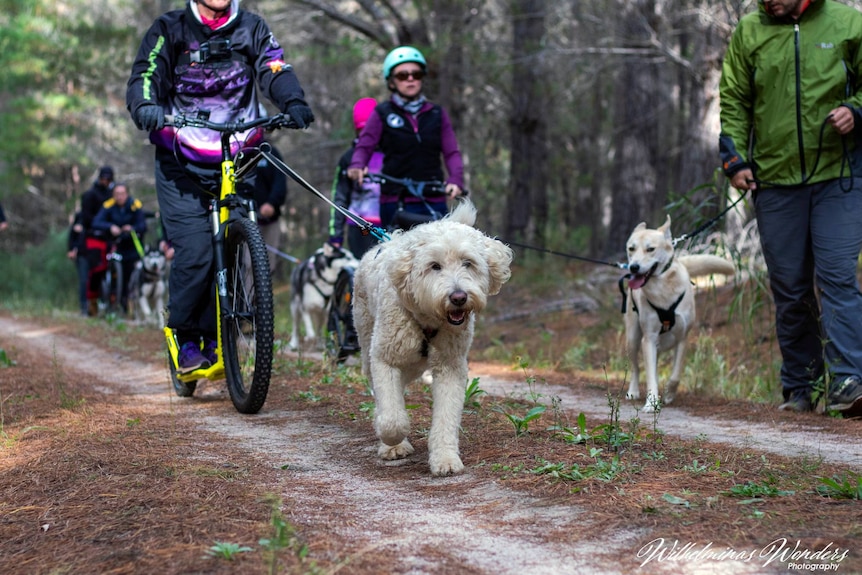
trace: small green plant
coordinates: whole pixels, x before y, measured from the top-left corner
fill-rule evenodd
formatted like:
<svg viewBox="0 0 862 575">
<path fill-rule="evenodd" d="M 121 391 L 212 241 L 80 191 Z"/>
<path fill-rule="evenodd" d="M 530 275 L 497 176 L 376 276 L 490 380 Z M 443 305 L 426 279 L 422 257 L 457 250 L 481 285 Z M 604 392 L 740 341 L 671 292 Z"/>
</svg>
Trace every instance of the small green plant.
<svg viewBox="0 0 862 575">
<path fill-rule="evenodd" d="M 525 378 L 528 388 L 528 397 L 531 402 L 538 403 L 542 396 L 544 395 L 535 391 L 534 386 L 536 382 L 536 378 L 528 373 L 529 361 L 519 355 L 516 359 L 517 359 L 520 369 L 524 372 Z"/>
<path fill-rule="evenodd" d="M 840 477 L 836 475 L 831 478 L 821 477 L 819 479 L 823 485 L 817 486 L 816 491 L 822 496 L 837 499 L 841 499 L 862 500 L 862 474 L 856 474 L 851 472 L 840 475 Z"/>
<path fill-rule="evenodd" d="M 487 393 L 479 387 L 479 377 L 472 379 L 465 389 L 465 395 L 464 408 L 470 410 L 477 410 L 481 408 L 481 404 L 479 400 L 481 396 Z"/>
<path fill-rule="evenodd" d="M 375 403 L 374 401 L 366 401 L 359 404 L 359 411 L 365 414 L 366 418 L 370 419 L 374 417 Z"/>
<path fill-rule="evenodd" d="M 519 437 L 527 433 L 528 434 L 530 422 L 539 418 L 540 418 L 547 408 L 543 405 L 537 405 L 532 408 L 523 416 L 519 416 L 516 414 L 504 412 L 505 417 L 513 424 L 517 436 Z"/>
<path fill-rule="evenodd" d="M 757 498 L 767 497 L 786 496 L 794 495 L 795 491 L 781 490 L 774 485 L 766 483 L 757 483 L 749 481 L 743 484 L 737 484 L 732 486 L 725 494 L 736 497 Z"/>
<path fill-rule="evenodd" d="M 240 553 L 249 552 L 253 550 L 252 548 L 234 543 L 218 541 L 206 551 L 207 555 L 214 558 L 219 558 L 233 561 L 232 560 Z"/>
<path fill-rule="evenodd" d="M 608 423 L 599 426 L 593 430 L 593 435 L 596 442 L 603 442 L 608 449 L 617 450 L 633 441 L 633 436 L 623 431 L 620 422 L 620 398 L 610 392 L 606 392 L 606 397 L 609 409 Z"/>
<path fill-rule="evenodd" d="M 308 389 L 310 390 L 297 392 L 296 397 L 299 399 L 310 402 L 317 402 L 324 401 L 325 397 L 317 393 L 314 387 Z"/>
<path fill-rule="evenodd" d="M 573 429 L 559 424 L 552 426 L 547 430 L 560 437 L 567 443 L 585 443 L 591 439 L 591 435 L 586 428 L 586 417 L 584 413 L 580 412 L 577 419 L 577 429 Z"/>
<path fill-rule="evenodd" d="M 16 365 L 16 361 L 10 358 L 7 353 L 5 349 L 0 348 L 0 368 L 5 368 L 12 367 Z"/>
<path fill-rule="evenodd" d="M 691 464 L 683 466 L 683 469 L 693 474 L 699 474 L 704 473 L 708 471 L 709 467 L 708 465 L 699 463 L 697 459 L 694 459 Z"/>
<path fill-rule="evenodd" d="M 578 482 L 589 479 L 596 479 L 603 482 L 610 482 L 626 469 L 617 456 L 607 462 L 599 457 L 603 450 L 597 448 L 592 448 L 589 455 L 594 458 L 594 463 L 582 466 L 576 463 L 569 464 L 563 463 L 552 463 L 539 458 L 540 465 L 533 469 L 528 470 L 531 474 L 540 475 L 547 475 L 555 479 L 565 481 Z"/>
<path fill-rule="evenodd" d="M 262 538 L 258 541 L 264 552 L 268 575 L 276 575 L 279 571 L 279 556 L 283 549 L 292 552 L 300 567 L 295 571 L 308 575 L 321 573 L 315 561 L 308 561 L 309 547 L 299 539 L 295 527 L 285 519 L 281 510 L 282 500 L 274 494 L 266 494 L 265 499 L 269 504 L 271 509 L 270 520 L 270 537 Z"/>
</svg>

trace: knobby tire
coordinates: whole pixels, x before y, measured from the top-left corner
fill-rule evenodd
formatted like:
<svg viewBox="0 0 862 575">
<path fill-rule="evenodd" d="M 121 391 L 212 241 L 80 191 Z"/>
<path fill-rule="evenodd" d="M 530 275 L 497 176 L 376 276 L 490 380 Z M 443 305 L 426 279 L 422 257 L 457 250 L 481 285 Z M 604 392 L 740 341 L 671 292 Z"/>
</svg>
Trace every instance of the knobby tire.
<svg viewBox="0 0 862 575">
<path fill-rule="evenodd" d="M 222 345 L 224 352 L 225 374 L 229 393 L 236 409 L 243 414 L 254 414 L 260 410 L 266 400 L 272 369 L 274 331 L 272 285 L 267 251 L 256 223 L 246 219 L 240 219 L 230 224 L 225 240 L 227 275 L 227 308 L 222 310 Z"/>
<path fill-rule="evenodd" d="M 102 280 L 100 288 L 100 294 L 104 307 L 105 313 L 117 313 L 120 309 L 124 313 L 128 310 L 122 310 L 122 296 L 123 284 L 122 263 L 111 259 L 108 263 L 108 267 Z"/>
<path fill-rule="evenodd" d="M 341 271 L 335 283 L 330 303 L 327 326 L 329 334 L 329 352 L 339 363 L 343 362 L 352 354 L 359 350 L 358 340 L 353 322 L 352 309 L 353 277 L 354 271 L 351 267 Z"/>
<path fill-rule="evenodd" d="M 192 397 L 196 389 L 197 384 L 197 380 L 187 381 L 185 382 L 180 380 L 177 375 L 177 368 L 171 356 L 170 352 L 167 352 L 167 361 L 171 376 L 172 385 L 175 392 L 178 397 Z"/>
</svg>

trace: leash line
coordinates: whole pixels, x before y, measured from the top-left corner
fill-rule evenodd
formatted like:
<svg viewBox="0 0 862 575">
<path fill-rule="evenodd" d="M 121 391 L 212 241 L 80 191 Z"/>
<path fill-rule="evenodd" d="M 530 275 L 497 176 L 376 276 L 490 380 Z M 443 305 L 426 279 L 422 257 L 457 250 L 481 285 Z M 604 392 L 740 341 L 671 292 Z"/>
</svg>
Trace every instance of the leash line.
<svg viewBox="0 0 862 575">
<path fill-rule="evenodd" d="M 336 204 L 329 198 L 320 192 L 304 179 L 294 170 L 283 161 L 272 154 L 270 150 L 260 147 L 260 153 L 278 169 L 284 174 L 290 177 L 307 190 L 311 192 L 335 209 L 355 223 L 361 228 L 364 234 L 369 234 L 381 241 L 387 241 L 391 239 L 389 235 L 383 230 L 367 221 L 363 218 Z"/>
<path fill-rule="evenodd" d="M 281 251 L 272 246 L 265 244 L 267 250 L 276 255 L 293 263 L 301 263 L 301 260 L 291 255 Z"/>
<path fill-rule="evenodd" d="M 748 190 L 744 190 L 738 199 L 728 206 L 717 215 L 706 222 L 694 230 L 690 233 L 685 233 L 677 238 L 673 239 L 672 244 L 675 247 L 679 243 L 692 238 L 698 235 L 711 227 L 727 214 L 732 209 L 744 199 L 748 193 Z"/>
<path fill-rule="evenodd" d="M 542 248 L 500 238 L 496 238 L 509 245 L 562 257 L 598 264 L 611 266 L 620 269 L 627 269 L 628 265 L 627 263 L 621 262 L 614 263 L 602 260 L 560 252 L 553 250 Z"/>
</svg>

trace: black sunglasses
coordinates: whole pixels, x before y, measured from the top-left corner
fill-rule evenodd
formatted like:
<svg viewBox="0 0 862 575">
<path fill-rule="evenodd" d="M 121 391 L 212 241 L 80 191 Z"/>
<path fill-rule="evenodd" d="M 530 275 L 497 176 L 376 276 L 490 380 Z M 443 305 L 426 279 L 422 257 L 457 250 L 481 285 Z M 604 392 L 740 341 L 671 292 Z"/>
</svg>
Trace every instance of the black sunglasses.
<svg viewBox="0 0 862 575">
<path fill-rule="evenodd" d="M 399 81 L 405 81 L 412 77 L 413 79 L 417 80 L 421 80 L 425 77 L 425 72 L 421 70 L 417 70 L 413 71 L 404 71 L 398 72 L 393 74 L 393 77 Z"/>
</svg>

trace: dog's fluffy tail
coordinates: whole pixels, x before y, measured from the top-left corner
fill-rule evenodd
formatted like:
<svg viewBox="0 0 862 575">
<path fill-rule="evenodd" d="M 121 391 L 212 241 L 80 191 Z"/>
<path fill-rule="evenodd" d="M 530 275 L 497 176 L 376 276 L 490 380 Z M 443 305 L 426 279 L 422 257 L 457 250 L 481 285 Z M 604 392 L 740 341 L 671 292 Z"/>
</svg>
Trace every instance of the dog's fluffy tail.
<svg viewBox="0 0 862 575">
<path fill-rule="evenodd" d="M 716 274 L 721 274 L 729 276 L 733 276 L 736 270 L 735 265 L 730 261 L 718 256 L 702 254 L 704 255 L 695 255 L 679 256 L 678 261 L 685 266 L 691 277 L 695 277 Z"/>
<path fill-rule="evenodd" d="M 449 220 L 470 226 L 474 226 L 477 215 L 477 211 L 473 203 L 467 199 L 460 200 L 448 216 Z"/>
</svg>

